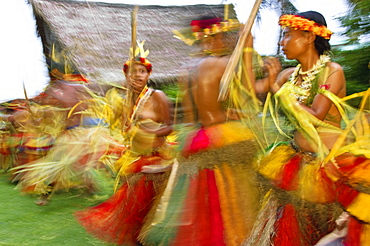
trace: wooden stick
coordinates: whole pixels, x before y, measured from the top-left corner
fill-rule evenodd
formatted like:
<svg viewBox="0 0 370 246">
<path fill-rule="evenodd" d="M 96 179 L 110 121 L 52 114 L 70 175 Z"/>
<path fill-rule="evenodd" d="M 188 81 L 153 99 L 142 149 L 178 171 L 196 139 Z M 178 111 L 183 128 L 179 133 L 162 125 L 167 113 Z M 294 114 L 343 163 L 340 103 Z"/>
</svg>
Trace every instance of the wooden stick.
<svg viewBox="0 0 370 246">
<path fill-rule="evenodd" d="M 23 89 L 26 102 L 26 106 L 31 116 L 31 119 L 34 119 L 33 115 L 34 117 L 34 115 L 32 111 L 30 101 L 28 97 L 24 81 L 23 82 Z"/>
<path fill-rule="evenodd" d="M 134 9 L 131 13 L 131 46 L 132 50 L 131 57 L 129 57 L 130 61 L 128 69 L 128 76 L 131 80 L 131 74 L 133 70 L 134 60 L 135 60 L 136 42 L 136 34 L 137 24 L 137 20 L 136 15 L 137 17 L 138 6 L 136 5 L 135 4 Z M 133 92 L 131 91 L 125 99 L 128 106 L 129 105 L 132 103 Z M 127 119 L 124 119 L 124 125 L 126 125 Z M 125 114 L 123 114 L 122 117 L 125 117 Z M 128 86 L 128 84 L 125 85 Z M 115 189 L 116 191 L 116 186 Z"/>
<path fill-rule="evenodd" d="M 219 96 L 218 100 L 222 101 L 225 100 L 228 90 L 229 85 L 232 79 L 233 74 L 237 65 L 239 58 L 243 51 L 245 40 L 247 36 L 251 30 L 256 16 L 262 0 L 256 0 L 250 14 L 248 19 L 245 25 L 241 35 L 233 52 L 223 75 L 221 79 Z"/>
<path fill-rule="evenodd" d="M 228 20 L 229 18 L 229 8 L 230 4 L 226 4 L 224 8 L 224 20 Z"/>
<path fill-rule="evenodd" d="M 132 51 L 132 55 L 131 59 L 135 59 L 136 43 L 137 34 L 136 36 L 137 23 L 137 19 L 138 5 L 134 6 L 134 10 L 131 13 L 131 32 L 132 40 L 131 38 Z"/>
</svg>

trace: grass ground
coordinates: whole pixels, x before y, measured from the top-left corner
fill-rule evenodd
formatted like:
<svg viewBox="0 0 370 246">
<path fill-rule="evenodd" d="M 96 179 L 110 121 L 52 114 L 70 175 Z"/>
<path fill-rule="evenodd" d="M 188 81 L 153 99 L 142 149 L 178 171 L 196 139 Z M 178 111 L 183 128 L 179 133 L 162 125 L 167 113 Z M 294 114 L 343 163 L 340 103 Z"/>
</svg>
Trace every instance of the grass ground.
<svg viewBox="0 0 370 246">
<path fill-rule="evenodd" d="M 85 232 L 84 228 L 77 223 L 73 215 L 74 211 L 81 210 L 89 206 L 93 206 L 100 203 L 108 198 L 110 189 L 109 185 L 105 187 L 95 196 L 86 196 L 77 191 L 72 191 L 68 193 L 62 193 L 54 195 L 50 203 L 45 206 L 38 206 L 33 203 L 36 197 L 28 195 L 21 195 L 19 191 L 15 189 L 15 184 L 10 182 L 8 173 L 0 172 L 0 192 L 1 196 L 0 209 L 0 245 L 23 246 L 62 246 L 66 245 L 71 246 L 110 245 L 91 236 Z"/>
</svg>

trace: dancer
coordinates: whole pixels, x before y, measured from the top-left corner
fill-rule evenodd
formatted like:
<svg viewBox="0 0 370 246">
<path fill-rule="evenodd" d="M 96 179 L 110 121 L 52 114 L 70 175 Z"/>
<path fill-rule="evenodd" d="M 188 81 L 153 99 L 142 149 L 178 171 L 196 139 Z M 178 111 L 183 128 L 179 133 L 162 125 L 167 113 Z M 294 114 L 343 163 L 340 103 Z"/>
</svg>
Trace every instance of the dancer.
<svg viewBox="0 0 370 246">
<path fill-rule="evenodd" d="M 185 121 L 182 137 L 179 141 L 182 148 L 178 163 L 174 166 L 165 191 L 158 205 L 152 210 L 140 235 L 141 242 L 145 245 L 240 245 L 249 234 L 254 223 L 258 201 L 258 192 L 255 186 L 254 172 L 252 170 L 252 160 L 257 147 L 252 131 L 241 121 L 230 120 L 228 116 L 231 100 L 218 101 L 220 81 L 230 58 L 230 52 L 234 47 L 238 36 L 239 24 L 238 20 L 223 20 L 219 18 L 204 18 L 190 22 L 194 37 L 200 44 L 204 54 L 193 59 L 191 65 L 184 68 L 179 77 L 180 85 L 184 93 L 182 103 Z M 233 41 L 230 47 L 230 37 Z"/>
<path fill-rule="evenodd" d="M 54 82 L 46 89 L 45 93 L 58 100 L 62 106 L 60 110 L 65 111 L 65 129 L 58 135 L 52 148 L 47 155 L 42 158 L 32 162 L 21 165 L 12 169 L 15 173 L 14 181 L 18 181 L 18 186 L 22 192 L 39 194 L 40 198 L 34 202 L 38 205 L 43 205 L 47 204 L 52 194 L 59 191 L 63 191 L 73 188 L 82 188 L 89 193 L 93 193 L 97 187 L 95 183 L 93 171 L 100 168 L 102 164 L 101 158 L 107 155 L 121 154 L 125 147 L 117 143 L 110 135 L 107 125 L 106 117 L 104 115 L 106 106 L 106 102 L 97 99 L 93 100 L 93 93 L 88 90 L 84 85 L 59 80 Z"/>
<path fill-rule="evenodd" d="M 166 138 L 172 131 L 172 122 L 170 104 L 166 96 L 162 91 L 151 89 L 147 85 L 152 69 L 152 65 L 146 57 L 149 51 L 144 51 L 143 43 L 139 43 L 137 51 L 134 56 L 125 62 L 123 69 L 126 78 L 128 89 L 124 99 L 123 120 L 124 134 L 128 147 L 124 154 L 115 164 L 122 185 L 107 201 L 95 207 L 76 212 L 76 217 L 79 223 L 90 233 L 103 240 L 117 244 L 130 245 L 138 245 L 137 238 L 144 219 L 154 203 L 157 197 L 161 193 L 168 178 L 168 174 L 172 164 L 174 155 L 172 148 L 167 142 Z"/>
<path fill-rule="evenodd" d="M 7 171 L 11 168 L 30 162 L 45 156 L 52 146 L 56 138 L 65 128 L 66 111 L 61 109 L 61 102 L 43 92 L 39 95 L 28 100 L 15 100 L 8 102 L 2 104 L 2 112 L 6 113 L 0 115 L 3 122 L 0 136 L 1 142 L 0 160 L 0 165 L 3 170 Z"/>
<path fill-rule="evenodd" d="M 244 245 L 314 245 L 324 235 L 332 230 L 335 226 L 335 218 L 341 213 L 342 209 L 334 203 L 336 198 L 335 186 L 327 171 L 328 166 L 323 165 L 324 159 L 333 147 L 342 132 L 341 125 L 342 116 L 341 112 L 342 108 L 337 102 L 346 95 L 346 83 L 342 67 L 338 64 L 331 61 L 329 55 L 330 47 L 329 40 L 332 33 L 328 29 L 324 18 L 319 12 L 310 11 L 292 15 L 282 15 L 278 23 L 283 27 L 284 36 L 281 42 L 282 49 L 288 59 L 296 60 L 300 63 L 294 68 L 289 68 L 280 72 L 281 66 L 277 59 L 267 59 L 265 62 L 269 77 L 256 82 L 256 93 L 273 92 L 278 106 L 282 108 L 294 130 L 291 141 L 275 143 L 267 149 L 265 155 L 258 162 L 257 169 L 261 177 L 260 181 L 266 190 L 265 199 L 252 235 Z M 278 122 L 277 112 L 272 112 L 272 116 Z M 272 101 L 267 97 L 266 105 L 271 105 Z"/>
</svg>

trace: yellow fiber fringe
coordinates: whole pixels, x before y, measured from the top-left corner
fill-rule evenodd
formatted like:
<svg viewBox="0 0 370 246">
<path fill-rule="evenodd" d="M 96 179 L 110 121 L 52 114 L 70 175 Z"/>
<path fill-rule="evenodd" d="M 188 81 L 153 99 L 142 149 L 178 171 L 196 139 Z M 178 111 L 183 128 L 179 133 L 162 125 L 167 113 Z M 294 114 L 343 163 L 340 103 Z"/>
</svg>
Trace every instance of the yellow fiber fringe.
<svg viewBox="0 0 370 246">
<path fill-rule="evenodd" d="M 296 152 L 288 145 L 282 145 L 275 148 L 265 157 L 259 162 L 259 172 L 267 178 L 273 180 L 277 180 L 280 174 L 282 169 L 284 166 L 288 161 Z"/>
<path fill-rule="evenodd" d="M 360 241 L 360 245 L 369 245 L 370 239 L 370 225 L 368 224 L 364 224 L 362 227 L 362 231 L 360 237 L 361 238 Z"/>
<path fill-rule="evenodd" d="M 300 176 L 300 189 L 299 191 L 302 198 L 306 200 L 310 201 L 314 203 L 324 203 L 333 202 L 335 198 L 335 189 L 333 183 L 328 178 L 324 178 L 324 174 L 322 169 L 320 169 L 320 163 L 314 162 L 312 163 L 308 163 L 304 165 L 301 171 Z"/>
<path fill-rule="evenodd" d="M 368 209 L 370 206 L 370 194 L 360 193 L 349 206 L 347 209 L 348 212 L 353 215 L 359 219 L 368 223 L 370 222 L 370 209 Z"/>
</svg>

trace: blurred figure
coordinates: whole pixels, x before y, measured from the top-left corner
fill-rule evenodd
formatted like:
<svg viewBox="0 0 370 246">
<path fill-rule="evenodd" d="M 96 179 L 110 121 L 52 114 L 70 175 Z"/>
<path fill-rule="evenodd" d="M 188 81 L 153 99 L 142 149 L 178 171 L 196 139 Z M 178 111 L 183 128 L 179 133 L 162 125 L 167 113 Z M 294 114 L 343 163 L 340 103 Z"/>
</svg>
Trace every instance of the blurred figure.
<svg viewBox="0 0 370 246">
<path fill-rule="evenodd" d="M 93 98 L 93 93 L 87 89 L 85 85 L 62 80 L 58 80 L 53 82 L 45 91 L 46 94 L 61 104 L 59 110 L 65 112 L 65 122 L 63 131 L 58 134 L 52 149 L 44 157 L 33 162 L 27 163 L 12 169 L 16 175 L 14 179 L 22 192 L 39 194 L 40 198 L 34 202 L 38 205 L 46 205 L 52 194 L 58 191 L 63 191 L 73 188 L 81 188 L 91 194 L 95 191 L 96 187 L 93 171 L 100 168 L 102 164 L 101 160 L 104 156 L 118 154 L 125 149 L 111 137 L 104 114 L 105 103 L 99 99 Z"/>
<path fill-rule="evenodd" d="M 253 157 L 257 148 L 253 134 L 242 121 L 228 120 L 228 110 L 230 106 L 230 100 L 218 101 L 221 78 L 229 61 L 230 54 L 236 44 L 240 23 L 236 20 L 223 20 L 219 18 L 207 18 L 191 21 L 192 35 L 200 44 L 202 51 L 200 55 L 191 60 L 191 64 L 184 67 L 179 76 L 179 81 L 183 94 L 182 103 L 184 114 L 184 123 L 180 141 L 181 154 L 178 160 L 178 165 L 174 166 L 168 184 L 159 204 L 153 210 L 140 235 L 141 241 L 144 245 L 240 245 L 248 236 L 255 221 L 255 217 L 258 204 L 258 193 L 256 189 L 254 172 L 251 170 Z"/>
<path fill-rule="evenodd" d="M 20 99 L 2 103 L 1 116 L 2 122 L 0 138 L 1 144 L 0 158 L 1 160 L 1 168 L 6 171 L 13 167 L 36 160 L 46 155 L 54 143 L 55 139 L 65 128 L 65 123 L 67 112 L 61 108 L 61 102 L 43 92 L 39 95 L 28 100 Z"/>
<path fill-rule="evenodd" d="M 50 88 L 63 87 L 60 81 L 65 81 L 65 84 L 70 84 L 74 89 L 88 87 L 93 83 L 88 83 L 88 80 L 79 74 L 64 74 L 55 68 L 50 73 L 50 83 L 39 95 L 28 99 L 25 93 L 26 99 L 17 99 L 2 103 L 0 108 L 1 112 L 1 117 L 3 121 L 2 130 L 0 137 L 1 141 L 1 151 L 0 158 L 4 161 L 0 162 L 4 170 L 30 162 L 45 156 L 52 146 L 56 138 L 66 127 L 66 120 L 71 126 L 73 120 L 67 116 L 68 112 L 72 105 L 78 101 L 76 93 L 70 93 L 67 91 L 65 95 L 58 95 Z M 79 89 L 80 92 L 85 89 Z M 71 88 L 70 92 L 74 91 Z"/>
<path fill-rule="evenodd" d="M 123 68 L 128 87 L 123 99 L 122 122 L 124 136 L 127 149 L 120 159 L 114 164 L 118 174 L 117 181 L 123 185 L 106 202 L 85 210 L 76 212 L 76 218 L 86 231 L 103 240 L 117 244 L 128 245 L 138 245 L 137 238 L 147 214 L 161 193 L 168 178 L 174 156 L 174 153 L 166 138 L 172 131 L 172 122 L 170 104 L 168 99 L 162 91 L 151 89 L 147 85 L 152 69 L 152 65 L 146 57 L 149 51 L 144 51 L 143 43 L 139 43 L 134 57 L 126 61 Z M 115 89 L 107 93 L 115 93 Z"/>
</svg>

